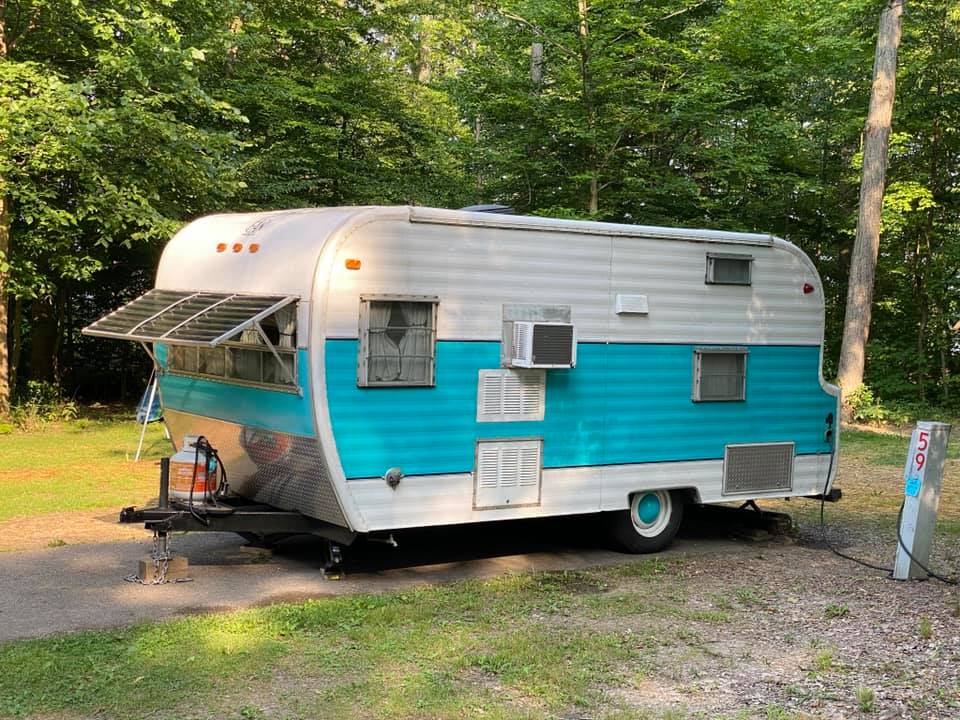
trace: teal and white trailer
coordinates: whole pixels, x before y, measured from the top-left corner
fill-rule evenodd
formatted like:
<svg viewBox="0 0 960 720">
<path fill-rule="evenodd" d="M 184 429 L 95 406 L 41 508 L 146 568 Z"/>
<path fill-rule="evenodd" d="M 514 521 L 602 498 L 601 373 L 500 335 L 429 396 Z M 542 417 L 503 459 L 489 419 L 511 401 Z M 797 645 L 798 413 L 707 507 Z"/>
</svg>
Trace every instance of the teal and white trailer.
<svg viewBox="0 0 960 720">
<path fill-rule="evenodd" d="M 154 289 L 86 329 L 87 334 L 140 341 L 156 360 L 164 415 L 174 440 L 203 434 L 230 470 L 230 490 L 255 502 L 296 512 L 352 534 L 519 518 L 604 513 L 619 543 L 634 552 L 656 549 L 671 541 L 686 502 L 715 503 L 829 493 L 836 465 L 838 390 L 823 379 L 824 292 L 813 262 L 795 245 L 770 235 L 588 222 L 411 207 L 347 207 L 208 216 L 188 224 L 168 243 L 161 260 Z"/>
</svg>

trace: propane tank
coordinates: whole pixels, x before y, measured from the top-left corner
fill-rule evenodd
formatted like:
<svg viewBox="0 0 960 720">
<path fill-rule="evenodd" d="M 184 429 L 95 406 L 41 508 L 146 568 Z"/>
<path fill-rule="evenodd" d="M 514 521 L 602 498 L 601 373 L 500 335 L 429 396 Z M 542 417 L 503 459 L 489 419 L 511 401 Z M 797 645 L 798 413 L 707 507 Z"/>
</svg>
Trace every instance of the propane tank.
<svg viewBox="0 0 960 720">
<path fill-rule="evenodd" d="M 201 504 L 217 490 L 217 462 L 215 457 L 201 449 L 197 452 L 198 436 L 186 435 L 183 439 L 180 451 L 170 458 L 169 485 L 171 498 L 190 502 L 192 489 L 192 499 L 195 504 Z"/>
</svg>

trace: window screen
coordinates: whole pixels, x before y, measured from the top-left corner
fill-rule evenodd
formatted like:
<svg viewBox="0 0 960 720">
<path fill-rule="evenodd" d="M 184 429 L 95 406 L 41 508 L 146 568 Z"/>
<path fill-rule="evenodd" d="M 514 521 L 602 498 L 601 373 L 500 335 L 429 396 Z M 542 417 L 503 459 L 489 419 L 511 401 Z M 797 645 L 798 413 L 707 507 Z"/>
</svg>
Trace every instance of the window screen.
<svg viewBox="0 0 960 720">
<path fill-rule="evenodd" d="M 695 367 L 693 400 L 700 402 L 725 401 L 741 401 L 745 399 L 746 360 L 747 352 L 741 349 L 726 350 L 699 349 L 695 351 L 694 363 Z"/>
<path fill-rule="evenodd" d="M 433 298 L 413 300 L 402 297 L 370 297 L 361 298 L 361 334 L 358 382 L 359 386 L 434 386 L 437 299 Z"/>
<path fill-rule="evenodd" d="M 272 386 L 290 390 L 297 389 L 290 377 L 296 378 L 296 304 L 290 304 L 259 322 L 276 350 L 276 357 L 255 328 L 242 330 L 221 345 L 212 348 L 204 347 L 169 345 L 167 351 L 167 370 L 175 374 L 196 375 L 239 383 Z M 285 371 L 281 363 L 290 371 Z"/>
<path fill-rule="evenodd" d="M 746 255 L 720 254 L 707 254 L 706 283 L 711 284 L 752 285 L 752 256 Z"/>
</svg>

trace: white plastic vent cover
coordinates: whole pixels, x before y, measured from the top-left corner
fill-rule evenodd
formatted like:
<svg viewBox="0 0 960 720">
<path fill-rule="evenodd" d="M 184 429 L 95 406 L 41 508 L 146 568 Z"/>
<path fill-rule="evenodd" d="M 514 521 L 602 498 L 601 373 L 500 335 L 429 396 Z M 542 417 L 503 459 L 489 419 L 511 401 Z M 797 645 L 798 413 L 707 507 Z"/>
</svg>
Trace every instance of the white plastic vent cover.
<svg viewBox="0 0 960 720">
<path fill-rule="evenodd" d="M 474 504 L 475 509 L 486 509 L 536 505 L 540 504 L 542 453 L 542 439 L 505 441 L 478 441 L 475 477 Z"/>
<path fill-rule="evenodd" d="M 539 370 L 521 371 L 505 369 L 479 370 L 477 409 L 477 422 L 539 421 L 544 419 L 545 390 L 545 373 Z"/>
</svg>

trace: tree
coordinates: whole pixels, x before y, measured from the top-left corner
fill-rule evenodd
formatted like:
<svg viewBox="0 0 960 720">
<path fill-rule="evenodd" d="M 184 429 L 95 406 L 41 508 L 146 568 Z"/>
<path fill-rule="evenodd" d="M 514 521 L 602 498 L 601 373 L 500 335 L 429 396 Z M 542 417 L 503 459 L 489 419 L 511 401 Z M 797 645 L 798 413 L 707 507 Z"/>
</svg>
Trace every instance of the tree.
<svg viewBox="0 0 960 720">
<path fill-rule="evenodd" d="M 10 409 L 10 382 L 8 332 L 8 304 L 7 289 L 9 269 L 10 236 L 9 201 L 5 191 L 4 179 L 0 175 L 0 418 L 6 417 Z M 6 62 L 8 53 L 6 21 L 7 0 L 0 0 L 0 63 Z M 4 141 L 4 137 L 0 133 L 0 146 Z"/>
<path fill-rule="evenodd" d="M 870 104 L 864 132 L 863 163 L 857 231 L 851 263 L 838 378 L 844 402 L 863 382 L 866 344 L 869 335 L 876 267 L 879 250 L 880 229 L 896 79 L 897 55 L 900 42 L 903 0 L 891 0 L 881 13 L 876 49 Z"/>
<path fill-rule="evenodd" d="M 143 4 L 136 2 L 22 1 L 6 5 L 7 17 L 18 18 L 19 26 L 6 28 L 17 40 L 7 44 L 8 60 L 0 65 L 0 133 L 5 151 L 0 156 L 0 194 L 10 202 L 9 229 L 13 247 L 4 265 L 8 293 L 30 302 L 32 374 L 42 380 L 55 380 L 56 359 L 65 331 L 68 293 L 114 262 L 132 245 L 164 242 L 186 217 L 221 206 L 239 187 L 228 162 L 238 146 L 231 131 L 242 119 L 230 105 L 210 96 L 198 78 L 205 57 L 204 42 L 216 48 L 216 37 L 227 29 L 214 23 L 203 24 L 208 5 Z"/>
</svg>

